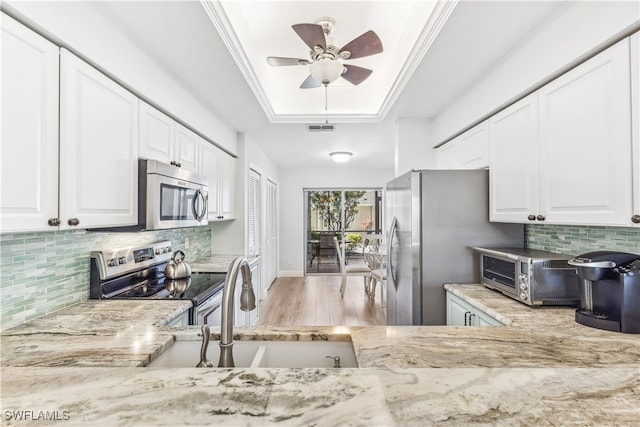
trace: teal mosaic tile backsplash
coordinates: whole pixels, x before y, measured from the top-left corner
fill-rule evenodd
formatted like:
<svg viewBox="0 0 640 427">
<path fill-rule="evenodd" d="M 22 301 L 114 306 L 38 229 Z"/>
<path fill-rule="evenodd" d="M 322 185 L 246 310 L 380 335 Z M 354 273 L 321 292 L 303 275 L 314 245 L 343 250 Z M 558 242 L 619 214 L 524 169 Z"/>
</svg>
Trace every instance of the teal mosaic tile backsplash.
<svg viewBox="0 0 640 427">
<path fill-rule="evenodd" d="M 175 249 L 185 250 L 187 261 L 210 255 L 211 251 L 211 227 L 196 227 L 169 230 L 129 233 L 115 233 L 87 232 L 82 230 L 28 233 L 13 233 L 0 234 L 0 330 L 5 329 L 87 299 L 89 295 L 89 256 L 91 251 L 107 248 L 141 245 L 161 240 L 170 240 Z M 189 249 L 184 248 L 187 237 L 189 241 Z"/>
<path fill-rule="evenodd" d="M 610 250 L 640 254 L 640 228 L 622 227 L 541 225 L 526 225 L 525 230 L 525 245 L 529 248 L 561 253 L 575 256 L 592 251 L 603 250 Z"/>
</svg>

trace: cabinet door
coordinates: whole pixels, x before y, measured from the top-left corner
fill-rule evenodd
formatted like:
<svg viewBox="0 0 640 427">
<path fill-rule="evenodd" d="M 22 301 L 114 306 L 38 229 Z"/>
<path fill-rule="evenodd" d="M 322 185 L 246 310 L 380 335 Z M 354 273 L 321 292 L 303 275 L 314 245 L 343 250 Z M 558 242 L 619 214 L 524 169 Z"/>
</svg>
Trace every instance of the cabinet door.
<svg viewBox="0 0 640 427">
<path fill-rule="evenodd" d="M 546 221 L 553 223 L 603 225 L 629 225 L 632 208 L 632 191 L 631 152 L 629 40 L 625 39 L 540 89 L 540 208 L 546 217 Z"/>
<path fill-rule="evenodd" d="M 634 175 L 633 182 L 633 189 L 634 205 L 632 223 L 635 227 L 640 227 L 640 32 L 634 34 L 631 38 L 631 74 L 632 78 L 631 82 L 632 90 L 632 133 L 633 155 L 633 171 Z"/>
<path fill-rule="evenodd" d="M 220 172 L 219 181 L 219 204 L 220 202 L 219 214 L 226 220 L 234 218 L 235 201 L 235 158 L 221 151 L 219 158 L 219 168 Z"/>
<path fill-rule="evenodd" d="M 538 115 L 537 94 L 534 93 L 509 107 L 492 117 L 488 121 L 490 167 L 489 171 L 490 179 L 490 220 L 498 222 L 528 222 L 530 215 L 538 216 Z"/>
<path fill-rule="evenodd" d="M 195 133 L 178 123 L 175 123 L 175 149 L 174 160 L 179 163 L 181 168 L 194 172 L 198 170 L 198 154 L 201 138 Z"/>
<path fill-rule="evenodd" d="M 66 228 L 132 225 L 137 223 L 137 167 L 138 145 L 138 98 L 63 48 L 61 52 L 60 191 L 60 208 L 62 227 Z"/>
<path fill-rule="evenodd" d="M 437 168 L 443 170 L 456 169 L 457 145 L 457 141 L 454 139 L 441 146 L 436 149 L 436 156 Z"/>
<path fill-rule="evenodd" d="M 446 306 L 447 326 L 467 326 L 467 320 L 473 309 L 469 304 L 447 291 L 446 296 L 446 300 L 447 308 Z"/>
<path fill-rule="evenodd" d="M 474 312 L 475 316 L 474 317 L 474 321 L 475 321 L 474 325 L 479 326 L 505 326 L 504 324 L 482 311 L 476 309 Z"/>
<path fill-rule="evenodd" d="M 174 120 L 158 110 L 142 101 L 139 101 L 140 141 L 139 153 L 141 157 L 161 161 L 167 163 L 173 160 L 174 132 Z"/>
<path fill-rule="evenodd" d="M 485 121 L 470 129 L 458 137 L 456 165 L 456 169 L 478 169 L 487 168 L 489 164 L 488 141 L 487 122 Z"/>
<path fill-rule="evenodd" d="M 219 173 L 218 160 L 221 151 L 213 145 L 203 140 L 200 145 L 200 150 L 199 161 L 200 165 L 198 169 L 199 173 L 207 176 L 209 189 L 208 200 L 208 217 L 210 222 L 216 220 L 219 215 L 218 178 Z"/>
<path fill-rule="evenodd" d="M 2 14 L 1 75 L 1 155 L 0 164 L 1 182 L 0 217 L 2 232 L 15 231 L 31 231 L 53 229 L 48 224 L 48 219 L 58 217 L 58 132 L 59 48 L 6 15 Z"/>
</svg>

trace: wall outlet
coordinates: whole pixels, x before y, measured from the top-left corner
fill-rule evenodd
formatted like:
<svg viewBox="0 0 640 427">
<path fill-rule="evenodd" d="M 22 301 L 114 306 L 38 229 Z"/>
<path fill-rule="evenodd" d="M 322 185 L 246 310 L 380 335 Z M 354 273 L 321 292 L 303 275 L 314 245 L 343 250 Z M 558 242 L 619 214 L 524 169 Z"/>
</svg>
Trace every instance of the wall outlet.
<svg viewBox="0 0 640 427">
<path fill-rule="evenodd" d="M 189 238 L 185 238 L 185 240 L 184 245 L 185 249 L 189 249 Z"/>
</svg>

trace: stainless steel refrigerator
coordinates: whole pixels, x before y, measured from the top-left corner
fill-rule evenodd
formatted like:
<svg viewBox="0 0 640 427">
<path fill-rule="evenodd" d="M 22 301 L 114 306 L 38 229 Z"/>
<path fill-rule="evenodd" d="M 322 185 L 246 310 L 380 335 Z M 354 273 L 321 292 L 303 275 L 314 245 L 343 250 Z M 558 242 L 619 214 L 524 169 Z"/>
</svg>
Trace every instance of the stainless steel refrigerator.
<svg viewBox="0 0 640 427">
<path fill-rule="evenodd" d="M 387 248 L 387 324 L 392 325 L 446 325 L 446 312 L 445 283 L 479 283 L 479 256 L 470 248 L 474 246 L 493 247 L 524 247 L 524 227 L 520 224 L 489 223 L 489 178 L 487 170 L 424 170 L 408 172 L 387 183 L 385 195 L 385 220 L 388 225 L 387 232 L 388 243 Z"/>
</svg>

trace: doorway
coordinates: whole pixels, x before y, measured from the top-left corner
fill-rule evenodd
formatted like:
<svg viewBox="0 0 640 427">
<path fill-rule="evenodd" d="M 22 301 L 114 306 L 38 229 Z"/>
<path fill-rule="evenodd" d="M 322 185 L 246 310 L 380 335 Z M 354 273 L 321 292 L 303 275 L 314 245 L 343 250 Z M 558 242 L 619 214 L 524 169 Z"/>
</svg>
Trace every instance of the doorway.
<svg viewBox="0 0 640 427">
<path fill-rule="evenodd" d="M 366 234 L 382 234 L 382 189 L 333 188 L 333 189 L 304 189 L 305 213 L 305 234 L 306 238 L 305 251 L 305 274 L 340 274 L 340 265 L 336 248 L 333 238 L 337 237 L 339 241 L 346 243 L 340 246 L 346 263 L 353 262 L 362 262 L 363 255 L 355 251 L 350 251 L 351 247 L 361 247 L 366 238 Z"/>
</svg>

